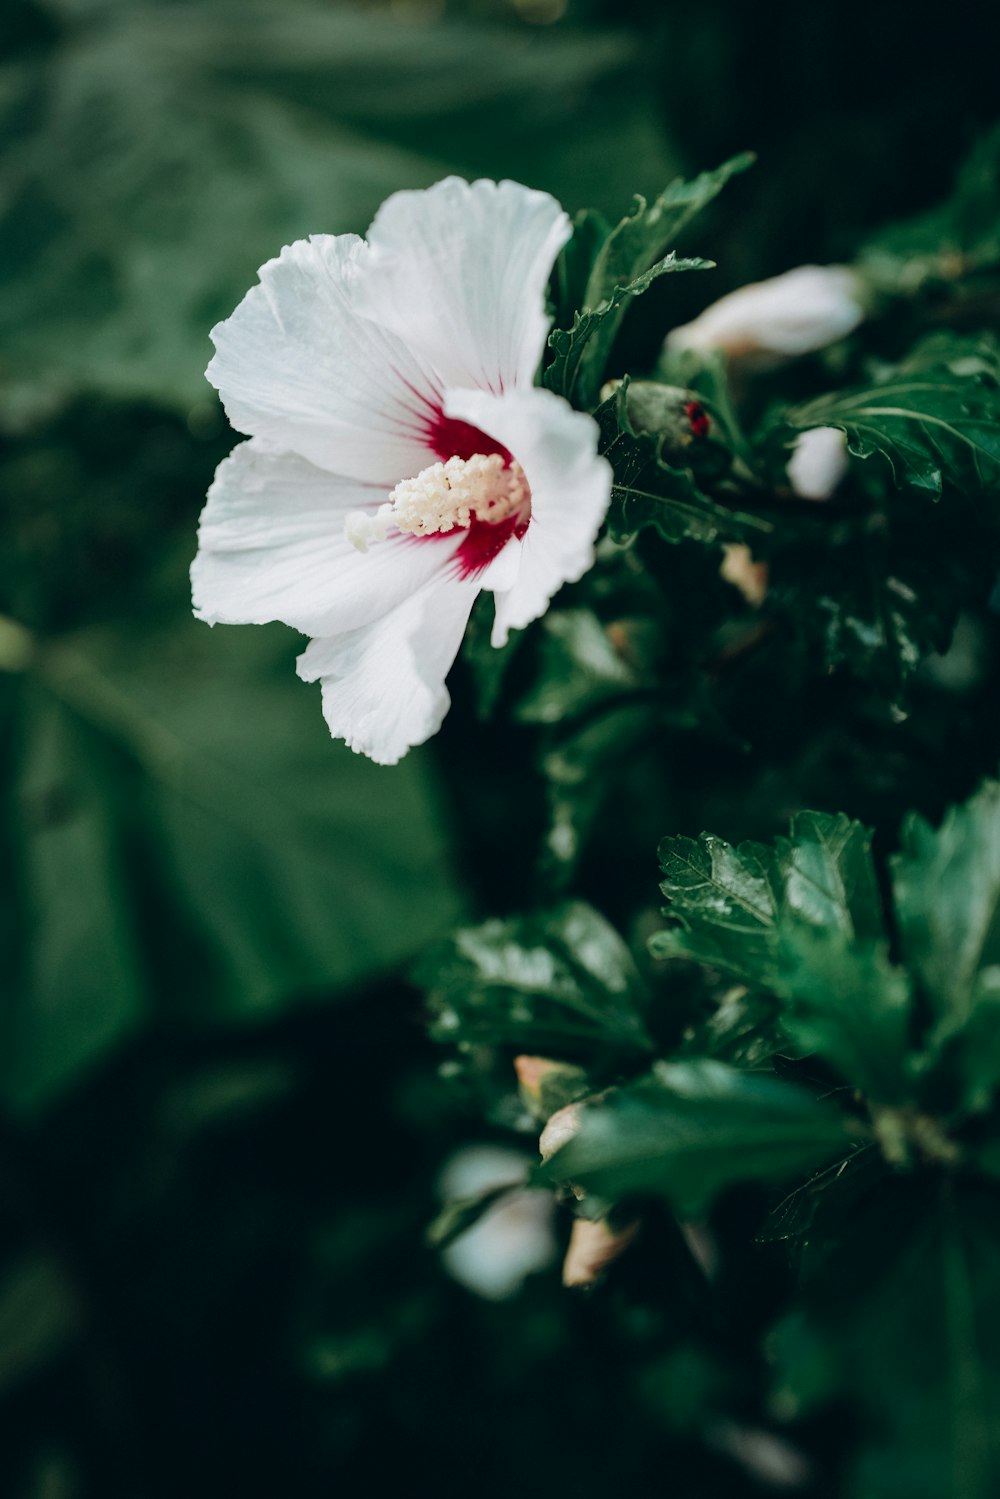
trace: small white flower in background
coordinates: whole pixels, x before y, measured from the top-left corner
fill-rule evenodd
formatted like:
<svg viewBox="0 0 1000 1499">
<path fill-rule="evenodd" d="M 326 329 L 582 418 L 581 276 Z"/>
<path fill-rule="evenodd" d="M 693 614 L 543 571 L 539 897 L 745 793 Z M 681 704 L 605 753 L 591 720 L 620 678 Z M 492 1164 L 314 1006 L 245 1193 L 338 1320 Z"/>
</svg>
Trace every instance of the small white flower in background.
<svg viewBox="0 0 1000 1499">
<path fill-rule="evenodd" d="M 219 467 L 202 516 L 192 578 L 195 613 L 210 623 L 285 623 L 314 638 L 297 663 L 300 677 L 322 681 L 323 710 L 332 734 L 380 763 L 391 764 L 437 731 L 450 703 L 444 684 L 477 594 L 486 587 L 496 595 L 495 645 L 542 614 L 556 591 L 588 570 L 610 497 L 611 468 L 597 453 L 598 428 L 592 419 L 534 383 L 549 329 L 544 293 L 556 257 L 572 229 L 555 199 L 516 183 L 448 179 L 428 190 L 397 192 L 381 206 L 367 237 L 318 235 L 291 245 L 260 269 L 260 281 L 212 335 L 217 351 L 207 371 L 234 427 L 250 436 Z"/>
<path fill-rule="evenodd" d="M 522 1188 L 500 1199 L 468 1230 L 442 1251 L 442 1260 L 450 1275 L 467 1289 L 489 1300 L 506 1300 L 518 1292 L 527 1276 L 550 1266 L 559 1253 L 554 1230 L 555 1203 L 548 1190 Z M 457 1151 L 445 1165 L 438 1186 L 444 1201 L 454 1201 L 505 1186 L 520 1188 L 526 1179 L 532 1161 L 521 1152 L 482 1144 Z"/>
<path fill-rule="evenodd" d="M 735 357 L 758 354 L 791 357 L 819 350 L 851 332 L 864 317 L 859 280 L 848 267 L 804 265 L 762 282 L 749 284 L 721 298 L 688 324 L 673 329 L 667 336 L 666 349 L 722 350 Z"/>
<path fill-rule="evenodd" d="M 837 489 L 847 473 L 849 465 L 846 436 L 839 428 L 818 427 L 803 431 L 797 438 L 792 455 L 787 464 L 787 474 L 794 493 L 801 498 L 816 500 L 827 500 Z"/>
</svg>

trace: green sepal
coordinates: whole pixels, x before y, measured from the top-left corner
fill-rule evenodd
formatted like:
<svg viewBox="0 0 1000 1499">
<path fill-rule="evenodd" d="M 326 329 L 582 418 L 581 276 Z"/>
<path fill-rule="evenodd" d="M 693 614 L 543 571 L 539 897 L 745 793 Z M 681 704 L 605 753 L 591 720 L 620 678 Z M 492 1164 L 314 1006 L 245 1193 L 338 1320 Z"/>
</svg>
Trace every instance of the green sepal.
<svg viewBox="0 0 1000 1499">
<path fill-rule="evenodd" d="M 665 455 L 673 440 L 673 433 L 655 434 L 634 428 L 629 403 L 629 381 L 624 381 L 594 412 L 600 429 L 599 450 L 611 463 L 614 474 L 608 532 L 618 542 L 627 542 L 645 527 L 653 526 L 664 539 L 673 543 L 691 539 L 708 544 L 723 539 L 738 540 L 766 534 L 773 528 L 770 521 L 739 509 L 730 509 L 714 500 L 700 487 L 692 468 L 674 466 Z"/>
</svg>

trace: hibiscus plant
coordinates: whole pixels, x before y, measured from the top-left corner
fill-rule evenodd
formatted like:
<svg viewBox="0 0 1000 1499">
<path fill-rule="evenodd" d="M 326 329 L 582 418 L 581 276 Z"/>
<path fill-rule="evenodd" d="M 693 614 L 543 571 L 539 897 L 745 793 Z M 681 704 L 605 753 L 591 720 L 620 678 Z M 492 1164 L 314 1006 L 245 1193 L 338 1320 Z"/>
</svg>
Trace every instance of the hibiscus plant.
<svg viewBox="0 0 1000 1499">
<path fill-rule="evenodd" d="M 575 0 L 173 0 L 17 0 L 4 35 L 3 355 L 0 359 L 0 709 L 4 766 L 0 1143 L 0 1493 L 13 1499 L 243 1499 L 388 1493 L 703 1499 L 996 1499 L 1000 1470 L 1000 131 L 974 127 L 996 64 L 969 17 L 874 25 L 867 10 Z"/>
<path fill-rule="evenodd" d="M 927 253 L 923 222 L 891 230 L 846 265 L 800 267 L 711 301 L 710 260 L 678 253 L 708 236 L 694 220 L 753 159 L 746 155 L 634 205 L 617 224 L 589 211 L 571 221 L 551 196 L 510 182 L 449 180 L 387 199 L 366 238 L 320 235 L 285 248 L 215 334 L 209 375 L 244 442 L 220 465 L 203 514 L 192 576 L 196 614 L 211 623 L 282 622 L 311 637 L 298 675 L 322 683 L 322 709 L 333 736 L 387 766 L 441 730 L 452 692 L 462 729 L 445 728 L 441 753 L 481 860 L 491 861 L 491 827 L 529 800 L 531 832 L 491 887 L 495 912 L 424 952 L 418 970 L 449 1081 L 493 1127 L 541 1152 L 459 1167 L 430 1238 L 474 1292 L 505 1299 L 553 1256 L 553 1199 L 567 1287 L 613 1295 L 642 1253 L 660 1305 L 649 1386 L 668 1421 L 684 1358 L 696 1347 L 709 1388 L 690 1416 L 692 1433 L 769 1481 L 803 1489 L 819 1480 L 808 1425 L 826 1411 L 851 1424 L 852 1441 L 822 1459 L 855 1499 L 994 1495 L 1000 1482 L 1000 977 L 1000 785 L 975 755 L 942 785 L 923 785 L 922 746 L 947 734 L 948 701 L 985 685 L 1000 548 L 1000 345 L 976 314 L 1000 267 L 996 188 L 968 169 Z M 737 1393 L 714 1339 L 732 1309 L 728 1277 L 754 1253 L 788 1264 L 786 1288 L 750 1337 L 757 1363 Z M 691 320 L 664 326 L 660 279 L 694 272 L 708 306 Z M 638 361 L 624 334 L 645 315 L 647 356 Z M 853 755 L 847 811 L 834 772 Z M 651 864 L 659 838 L 661 916 Z M 935 816 L 904 815 L 911 796 Z"/>
</svg>

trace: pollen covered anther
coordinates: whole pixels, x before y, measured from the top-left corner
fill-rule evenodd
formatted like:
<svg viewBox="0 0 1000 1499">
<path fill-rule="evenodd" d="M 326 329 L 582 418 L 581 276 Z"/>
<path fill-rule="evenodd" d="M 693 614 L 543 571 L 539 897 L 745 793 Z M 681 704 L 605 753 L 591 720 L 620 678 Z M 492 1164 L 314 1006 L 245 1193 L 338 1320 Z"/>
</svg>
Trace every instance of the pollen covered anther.
<svg viewBox="0 0 1000 1499">
<path fill-rule="evenodd" d="M 515 515 L 527 518 L 530 511 L 530 491 L 522 468 L 515 460 L 507 463 L 501 453 L 475 454 L 468 458 L 453 457 L 422 470 L 416 477 L 401 481 L 391 492 L 388 501 L 373 514 L 355 510 L 345 520 L 345 535 L 358 550 L 365 551 L 370 540 L 383 540 L 389 528 L 422 537 L 470 528 L 475 521 L 495 525 Z"/>
</svg>

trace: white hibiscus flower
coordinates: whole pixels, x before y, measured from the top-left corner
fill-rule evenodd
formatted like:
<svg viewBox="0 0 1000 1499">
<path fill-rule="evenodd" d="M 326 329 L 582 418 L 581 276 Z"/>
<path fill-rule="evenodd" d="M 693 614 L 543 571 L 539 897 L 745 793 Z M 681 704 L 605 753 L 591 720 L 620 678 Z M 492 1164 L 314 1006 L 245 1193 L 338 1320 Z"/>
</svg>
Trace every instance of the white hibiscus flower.
<svg viewBox="0 0 1000 1499">
<path fill-rule="evenodd" d="M 332 734 L 380 763 L 391 764 L 437 731 L 450 704 L 444 681 L 457 652 L 474 599 L 486 587 L 495 595 L 494 646 L 543 613 L 556 591 L 588 570 L 610 497 L 611 466 L 597 455 L 597 424 L 534 382 L 548 332 L 544 293 L 554 261 L 572 229 L 555 199 L 515 183 L 448 179 L 428 190 L 397 192 L 381 206 L 367 237 L 317 235 L 289 246 L 261 268 L 259 283 L 212 333 L 217 352 L 207 371 L 235 428 L 251 436 L 219 466 L 202 515 L 192 579 L 195 614 L 210 623 L 283 622 L 313 637 L 297 664 L 300 677 L 322 683 L 323 710 Z"/>
</svg>

